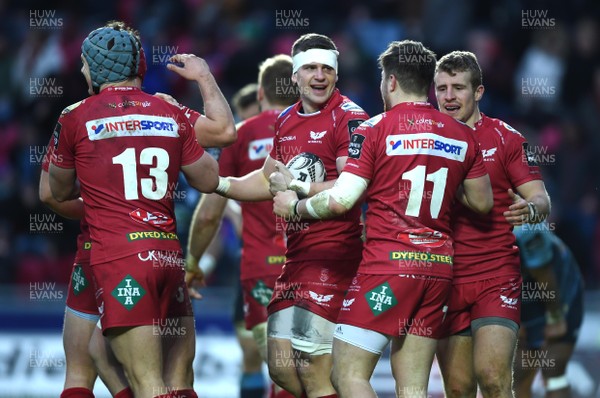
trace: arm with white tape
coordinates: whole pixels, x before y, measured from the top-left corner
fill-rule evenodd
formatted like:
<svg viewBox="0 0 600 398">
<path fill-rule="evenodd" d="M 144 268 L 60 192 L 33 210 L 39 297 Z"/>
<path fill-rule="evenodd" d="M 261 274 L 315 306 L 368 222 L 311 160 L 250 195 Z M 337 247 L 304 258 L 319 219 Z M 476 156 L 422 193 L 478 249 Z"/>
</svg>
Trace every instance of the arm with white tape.
<svg viewBox="0 0 600 398">
<path fill-rule="evenodd" d="M 308 199 L 298 200 L 296 193 L 292 191 L 278 192 L 274 199 L 274 212 L 281 216 L 299 216 L 310 219 L 327 219 L 336 217 L 344 214 L 356 204 L 366 190 L 369 180 L 363 178 L 348 172 L 342 172 L 336 181 L 332 188 L 323 191 Z"/>
</svg>

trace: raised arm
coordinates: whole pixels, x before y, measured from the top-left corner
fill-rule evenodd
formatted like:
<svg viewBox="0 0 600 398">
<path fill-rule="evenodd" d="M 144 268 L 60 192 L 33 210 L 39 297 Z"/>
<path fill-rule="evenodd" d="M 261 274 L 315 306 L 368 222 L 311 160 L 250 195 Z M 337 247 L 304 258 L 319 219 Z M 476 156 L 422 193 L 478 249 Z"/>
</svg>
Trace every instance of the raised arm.
<svg viewBox="0 0 600 398">
<path fill-rule="evenodd" d="M 223 147 L 231 144 L 236 140 L 237 136 L 234 119 L 230 107 L 211 73 L 208 65 L 205 60 L 194 55 L 190 54 L 176 54 L 171 58 L 171 62 L 178 62 L 183 64 L 183 68 L 174 64 L 168 64 L 167 68 L 172 71 L 189 80 L 194 80 L 198 85 L 204 104 L 204 116 L 198 118 L 194 125 L 194 129 L 199 143 L 204 147 Z"/>
</svg>

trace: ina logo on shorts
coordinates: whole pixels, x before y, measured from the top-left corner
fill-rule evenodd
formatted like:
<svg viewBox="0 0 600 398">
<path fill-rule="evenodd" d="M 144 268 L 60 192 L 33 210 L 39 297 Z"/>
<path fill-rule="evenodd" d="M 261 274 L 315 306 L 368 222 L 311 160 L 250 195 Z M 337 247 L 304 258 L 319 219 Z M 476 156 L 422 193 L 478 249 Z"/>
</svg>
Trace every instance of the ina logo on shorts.
<svg viewBox="0 0 600 398">
<path fill-rule="evenodd" d="M 137 303 L 145 294 L 145 290 L 141 287 L 139 283 L 128 274 L 117 286 L 112 292 L 112 296 L 116 298 L 127 310 L 131 310 Z"/>
<path fill-rule="evenodd" d="M 262 280 L 259 280 L 252 290 L 251 293 L 253 298 L 254 298 L 262 305 L 266 307 L 270 301 L 273 293 L 273 290 L 266 286 Z"/>
<path fill-rule="evenodd" d="M 374 289 L 366 293 L 365 297 L 374 315 L 377 316 L 386 311 L 397 304 L 397 300 L 393 293 L 391 288 L 387 281 L 385 283 L 378 286 Z"/>
<path fill-rule="evenodd" d="M 73 271 L 72 276 L 72 286 L 73 292 L 76 296 L 80 294 L 88 286 L 88 282 L 81 266 L 77 265 Z"/>
</svg>

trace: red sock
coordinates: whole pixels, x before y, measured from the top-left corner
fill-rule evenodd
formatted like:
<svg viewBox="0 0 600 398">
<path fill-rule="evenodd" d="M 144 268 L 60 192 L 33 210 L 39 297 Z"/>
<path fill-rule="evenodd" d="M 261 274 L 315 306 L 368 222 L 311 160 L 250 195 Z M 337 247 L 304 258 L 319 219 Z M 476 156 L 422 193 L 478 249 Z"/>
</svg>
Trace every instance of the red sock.
<svg viewBox="0 0 600 398">
<path fill-rule="evenodd" d="M 64 389 L 59 398 L 94 398 L 94 395 L 92 391 L 86 388 L 80 387 L 75 387 L 73 388 Z"/>
<path fill-rule="evenodd" d="M 114 397 L 115 398 L 134 398 L 133 392 L 132 391 L 130 387 L 126 387 L 126 388 L 117 393 Z"/>
<path fill-rule="evenodd" d="M 172 393 L 173 396 L 177 398 L 198 398 L 198 396 L 194 391 L 193 389 L 183 389 L 181 390 L 177 390 Z"/>
</svg>

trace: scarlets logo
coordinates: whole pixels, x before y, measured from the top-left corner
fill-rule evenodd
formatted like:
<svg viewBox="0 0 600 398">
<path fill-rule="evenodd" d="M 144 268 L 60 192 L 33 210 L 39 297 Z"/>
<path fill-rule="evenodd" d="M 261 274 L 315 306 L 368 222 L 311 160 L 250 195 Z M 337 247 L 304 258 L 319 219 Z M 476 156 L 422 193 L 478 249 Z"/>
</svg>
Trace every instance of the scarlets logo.
<svg viewBox="0 0 600 398">
<path fill-rule="evenodd" d="M 328 131 L 315 132 L 311 130 L 310 133 L 310 135 L 311 139 L 315 140 L 319 140 L 324 137 L 327 132 Z"/>
<path fill-rule="evenodd" d="M 158 228 L 165 231 L 169 230 L 174 224 L 174 220 L 166 215 L 162 213 L 158 212 L 149 212 L 145 210 L 139 208 L 129 213 L 130 217 L 137 222 L 144 224 L 148 224 Z"/>
<path fill-rule="evenodd" d="M 481 153 L 484 161 L 492 161 L 494 160 L 493 157 L 497 150 L 497 147 L 493 147 L 495 148 L 487 149 L 482 149 Z"/>
<path fill-rule="evenodd" d="M 324 304 L 330 302 L 334 296 L 333 294 L 329 295 L 326 295 L 318 293 L 311 291 L 309 291 L 310 296 L 317 304 L 322 305 L 329 306 L 328 304 Z"/>
</svg>

